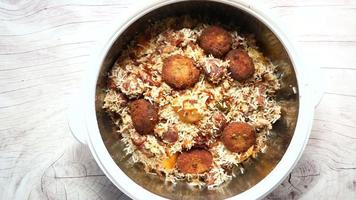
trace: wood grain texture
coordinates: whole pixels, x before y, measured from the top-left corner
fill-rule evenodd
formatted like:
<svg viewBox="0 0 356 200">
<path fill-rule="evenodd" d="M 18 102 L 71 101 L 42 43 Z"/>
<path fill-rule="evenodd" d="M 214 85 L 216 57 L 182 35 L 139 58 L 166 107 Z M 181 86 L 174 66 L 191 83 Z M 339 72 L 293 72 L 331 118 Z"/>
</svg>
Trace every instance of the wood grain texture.
<svg viewBox="0 0 356 200">
<path fill-rule="evenodd" d="M 71 135 L 67 123 L 66 112 L 73 94 L 77 92 L 85 69 L 88 65 L 88 59 L 100 40 L 106 37 L 109 32 L 117 26 L 118 22 L 126 17 L 125 11 L 133 6 L 129 0 L 116 1 L 112 0 L 63 0 L 59 1 L 39 0 L 10 0 L 0 2 L 0 186 L 0 199 L 129 199 L 116 188 L 103 174 L 91 156 L 87 147 L 76 142 Z M 304 154 L 296 167 L 279 187 L 269 195 L 265 199 L 356 199 L 356 91 L 355 87 L 356 75 L 356 2 L 351 0 L 253 0 L 262 4 L 271 12 L 277 16 L 296 44 L 301 56 L 307 64 L 320 66 L 325 80 L 325 95 L 316 111 L 312 133 Z"/>
</svg>

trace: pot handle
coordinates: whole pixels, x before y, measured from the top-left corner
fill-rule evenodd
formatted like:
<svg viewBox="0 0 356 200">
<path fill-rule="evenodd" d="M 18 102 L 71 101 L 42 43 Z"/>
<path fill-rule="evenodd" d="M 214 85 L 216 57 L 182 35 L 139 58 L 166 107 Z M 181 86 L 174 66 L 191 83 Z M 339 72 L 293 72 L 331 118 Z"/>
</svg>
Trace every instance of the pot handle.
<svg viewBox="0 0 356 200">
<path fill-rule="evenodd" d="M 74 138 L 79 142 L 83 144 L 87 144 L 87 136 L 88 132 L 86 124 L 84 109 L 82 106 L 82 102 L 79 100 L 82 100 L 82 95 L 78 94 L 80 95 L 73 95 L 75 98 L 70 105 L 67 115 L 68 123 L 71 132 Z M 143 8 L 146 4 L 140 3 L 140 1 L 135 2 L 129 5 L 131 6 L 126 9 L 125 10 L 124 17 L 121 18 L 126 20 L 127 16 L 131 16 L 138 10 Z M 103 32 L 103 34 L 107 34 L 107 36 L 102 36 L 103 40 L 98 41 L 97 43 L 99 47 L 104 45 L 107 41 L 106 39 L 110 37 L 113 31 L 115 31 L 117 27 L 121 27 L 124 22 L 125 24 L 125 20 L 117 21 L 117 25 L 113 28 L 115 28 L 115 30 L 107 30 Z M 98 54 L 98 50 L 100 50 L 100 48 L 96 48 L 92 53 L 91 57 L 93 58 Z M 83 79 L 80 89 L 84 88 L 84 81 Z M 86 75 L 88 71 L 84 73 Z"/>
<path fill-rule="evenodd" d="M 70 106 L 68 110 L 67 117 L 70 130 L 74 138 L 79 142 L 83 144 L 86 144 L 86 139 L 87 131 L 83 109 L 81 104 L 80 103 L 80 99 L 81 99 L 78 94 L 75 99 Z"/>
</svg>

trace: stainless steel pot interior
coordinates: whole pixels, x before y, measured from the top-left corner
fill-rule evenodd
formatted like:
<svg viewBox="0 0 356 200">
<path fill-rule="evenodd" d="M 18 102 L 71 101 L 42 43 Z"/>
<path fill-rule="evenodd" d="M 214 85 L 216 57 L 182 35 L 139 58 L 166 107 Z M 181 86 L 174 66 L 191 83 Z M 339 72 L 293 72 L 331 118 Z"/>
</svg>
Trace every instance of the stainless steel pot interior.
<svg viewBox="0 0 356 200">
<path fill-rule="evenodd" d="M 96 106 L 97 120 L 101 135 L 106 147 L 117 164 L 129 177 L 139 185 L 152 192 L 163 197 L 173 199 L 222 199 L 234 196 L 248 189 L 253 186 L 266 176 L 276 165 L 280 160 L 285 152 L 292 138 L 296 123 L 299 104 L 298 96 L 293 93 L 291 86 L 297 87 L 296 75 L 288 55 L 285 49 L 274 33 L 266 26 L 251 15 L 233 6 L 218 2 L 206 1 L 184 1 L 164 6 L 152 11 L 140 18 L 128 27 L 119 37 L 109 51 L 101 67 L 101 71 L 98 78 L 96 92 Z M 189 15 L 209 24 L 220 23 L 236 27 L 242 32 L 250 33 L 254 34 L 263 53 L 280 66 L 277 71 L 281 76 L 282 88 L 276 97 L 282 106 L 282 118 L 275 124 L 270 137 L 269 148 L 265 154 L 261 154 L 257 159 L 251 159 L 243 164 L 246 170 L 244 174 L 240 174 L 230 182 L 215 190 L 197 189 L 189 187 L 184 183 L 179 183 L 175 186 L 165 183 L 157 176 L 147 175 L 139 164 L 133 166 L 127 162 L 128 157 L 123 154 L 124 144 L 113 137 L 113 132 L 115 128 L 106 114 L 101 108 L 103 104 L 105 86 L 106 86 L 107 73 L 121 52 L 137 33 L 142 32 L 150 23 L 170 16 Z"/>
</svg>

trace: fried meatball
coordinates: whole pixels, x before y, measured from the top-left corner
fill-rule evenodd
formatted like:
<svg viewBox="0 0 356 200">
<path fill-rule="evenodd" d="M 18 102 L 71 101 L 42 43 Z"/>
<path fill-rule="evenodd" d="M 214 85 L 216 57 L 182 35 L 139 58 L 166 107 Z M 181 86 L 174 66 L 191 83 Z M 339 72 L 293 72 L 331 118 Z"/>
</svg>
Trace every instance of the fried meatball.
<svg viewBox="0 0 356 200">
<path fill-rule="evenodd" d="M 204 30 L 198 39 L 199 46 L 208 54 L 212 54 L 215 57 L 221 57 L 225 55 L 230 49 L 232 45 L 232 37 L 229 32 L 228 32 L 222 28 L 217 26 L 210 26 Z"/>
<path fill-rule="evenodd" d="M 165 82 L 172 87 L 176 89 L 185 89 L 194 86 L 194 84 L 198 82 L 199 80 L 200 71 L 196 68 L 193 62 L 193 60 L 187 57 L 180 55 L 174 55 L 165 59 L 163 64 L 162 73 L 162 77 Z"/>
<path fill-rule="evenodd" d="M 224 128 L 222 135 L 222 141 L 226 148 L 231 151 L 234 152 L 241 153 L 247 151 L 251 146 L 255 144 L 256 140 L 255 132 L 254 128 L 250 125 L 246 123 L 238 122 L 232 122 Z"/>
<path fill-rule="evenodd" d="M 135 128 L 138 133 L 143 134 L 149 134 L 153 132 L 155 126 L 158 122 L 158 109 L 148 101 L 143 99 L 133 101 L 130 105 L 130 113 L 134 128 Z"/>
<path fill-rule="evenodd" d="M 209 151 L 200 149 L 194 149 L 180 154 L 177 159 L 177 167 L 180 172 L 185 173 L 194 174 L 198 174 L 203 173 L 207 171 L 212 167 L 213 157 L 212 155 Z"/>
<path fill-rule="evenodd" d="M 239 81 L 243 81 L 253 76 L 253 75 L 255 71 L 255 67 L 252 59 L 245 50 L 241 49 L 236 49 L 232 50 L 226 55 L 225 60 L 229 60 L 229 71 L 231 72 L 231 76 L 236 80 Z"/>
</svg>

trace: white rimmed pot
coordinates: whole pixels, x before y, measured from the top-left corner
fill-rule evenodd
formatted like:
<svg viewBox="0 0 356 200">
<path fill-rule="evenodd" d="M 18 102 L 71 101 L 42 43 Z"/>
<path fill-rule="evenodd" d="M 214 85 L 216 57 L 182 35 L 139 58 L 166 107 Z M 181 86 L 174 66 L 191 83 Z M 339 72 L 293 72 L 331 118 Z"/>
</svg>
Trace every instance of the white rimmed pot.
<svg viewBox="0 0 356 200">
<path fill-rule="evenodd" d="M 92 56 L 91 65 L 86 74 L 80 95 L 72 106 L 69 115 L 69 119 L 70 127 L 75 138 L 81 142 L 87 144 L 93 156 L 100 167 L 106 175 L 120 190 L 133 199 L 164 199 L 163 195 L 152 192 L 133 180 L 119 167 L 110 154 L 102 139 L 99 129 L 96 110 L 97 84 L 99 75 L 108 53 L 112 49 L 115 42 L 128 28 L 138 20 L 155 10 L 175 4 L 187 4 L 191 3 L 183 0 L 155 2 L 140 9 L 130 10 L 130 17 L 124 22 L 113 32 L 112 36 L 105 41 L 102 46 L 98 47 L 98 51 Z M 272 19 L 271 14 L 267 14 L 265 9 L 260 9 L 259 6 L 253 5 L 240 1 L 232 1 L 228 0 L 216 1 L 210 0 L 204 2 L 206 3 L 223 5 L 237 9 L 249 15 L 258 21 L 270 30 L 282 45 L 289 58 L 290 64 L 294 71 L 298 89 L 296 97 L 298 101 L 298 109 L 296 115 L 296 119 L 293 136 L 283 156 L 267 176 L 263 178 L 250 188 L 242 192 L 235 195 L 225 196 L 232 199 L 258 199 L 263 197 L 279 185 L 284 178 L 288 175 L 299 159 L 306 145 L 311 129 L 314 109 L 320 100 L 322 94 L 318 68 L 312 68 L 304 64 L 291 43 L 286 36 Z M 196 3 L 201 1 L 191 1 Z"/>
</svg>

